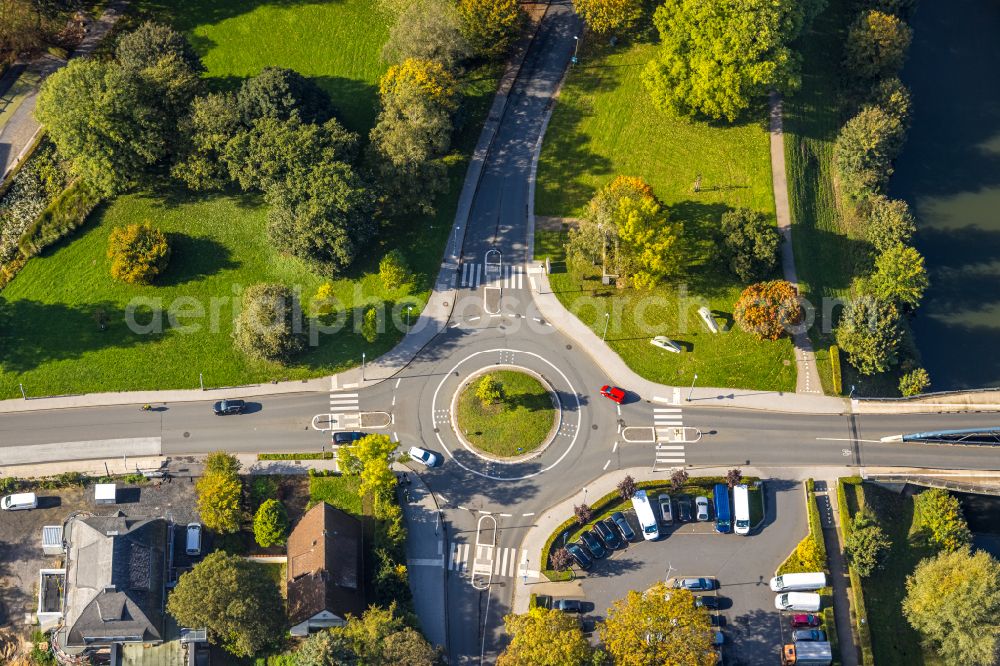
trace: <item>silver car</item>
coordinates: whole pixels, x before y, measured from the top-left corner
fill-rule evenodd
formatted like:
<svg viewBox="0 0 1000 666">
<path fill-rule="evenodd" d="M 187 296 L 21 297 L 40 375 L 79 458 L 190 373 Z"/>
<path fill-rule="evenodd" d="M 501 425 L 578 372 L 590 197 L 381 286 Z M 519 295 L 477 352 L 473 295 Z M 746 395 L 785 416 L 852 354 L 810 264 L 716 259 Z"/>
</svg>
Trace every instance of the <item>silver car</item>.
<svg viewBox="0 0 1000 666">
<path fill-rule="evenodd" d="M 707 497 L 703 496 L 699 496 L 695 498 L 696 512 L 696 521 L 707 521 L 710 519 L 709 510 L 709 501 Z"/>
<path fill-rule="evenodd" d="M 658 495 L 658 502 L 660 509 L 662 519 L 664 523 L 669 525 L 673 523 L 671 499 L 668 494 L 663 493 Z"/>
<path fill-rule="evenodd" d="M 439 457 L 434 453 L 420 447 L 413 446 L 409 450 L 409 456 L 413 459 L 423 464 L 428 467 L 433 467 L 437 465 L 439 461 Z"/>
</svg>

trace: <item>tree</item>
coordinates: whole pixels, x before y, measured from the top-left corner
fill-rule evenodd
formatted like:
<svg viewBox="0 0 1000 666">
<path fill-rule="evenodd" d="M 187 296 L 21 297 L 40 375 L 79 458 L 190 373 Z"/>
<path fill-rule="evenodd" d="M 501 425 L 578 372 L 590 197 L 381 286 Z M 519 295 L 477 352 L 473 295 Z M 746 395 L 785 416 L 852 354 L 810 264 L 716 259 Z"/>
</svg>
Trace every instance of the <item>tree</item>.
<svg viewBox="0 0 1000 666">
<path fill-rule="evenodd" d="M 746 208 L 740 208 L 725 212 L 721 219 L 724 253 L 731 269 L 740 279 L 749 282 L 764 279 L 772 272 L 776 264 L 780 236 L 774 226 L 759 212 Z"/>
<path fill-rule="evenodd" d="M 901 338 L 899 311 L 894 303 L 864 295 L 848 303 L 838 326 L 836 336 L 839 347 L 848 354 L 849 361 L 862 375 L 869 375 L 885 371 L 897 363 L 897 351 Z"/>
<path fill-rule="evenodd" d="M 622 500 L 630 500 L 638 489 L 634 478 L 627 474 L 617 485 L 617 489 Z"/>
<path fill-rule="evenodd" d="M 312 81 L 290 69 L 275 67 L 266 67 L 256 76 L 245 80 L 238 91 L 236 99 L 237 110 L 243 122 L 248 126 L 263 118 L 269 118 L 281 121 L 287 121 L 293 117 L 307 124 L 324 123 L 332 117 L 329 96 Z"/>
<path fill-rule="evenodd" d="M 491 374 L 486 374 L 481 377 L 476 386 L 476 395 L 484 408 L 493 406 L 499 404 L 504 398 L 504 392 L 502 383 Z"/>
<path fill-rule="evenodd" d="M 170 247 L 166 236 L 147 222 L 142 224 L 132 224 L 122 227 L 115 227 L 109 236 L 107 255 L 111 262 L 111 274 L 113 278 L 130 284 L 149 284 L 166 268 L 170 255 Z"/>
<path fill-rule="evenodd" d="M 924 392 L 930 386 L 931 382 L 928 372 L 923 368 L 916 368 L 900 376 L 898 387 L 901 395 L 905 397 L 917 396 Z"/>
<path fill-rule="evenodd" d="M 852 519 L 852 526 L 845 543 L 845 550 L 850 562 L 860 576 L 867 578 L 884 566 L 886 557 L 892 545 L 891 541 L 872 516 L 865 511 L 859 511 Z"/>
<path fill-rule="evenodd" d="M 167 610 L 181 626 L 207 628 L 210 642 L 220 645 L 237 657 L 251 657 L 281 639 L 284 628 L 284 604 L 277 586 L 261 565 L 217 550 L 208 555 L 190 570 L 182 574 L 167 601 Z"/>
<path fill-rule="evenodd" d="M 323 630 L 310 634 L 295 653 L 294 662 L 296 666 L 341 666 L 352 663 L 358 657 L 354 653 L 348 640 L 342 633 L 329 630 Z M 354 620 L 352 616 L 348 621 Z"/>
<path fill-rule="evenodd" d="M 241 464 L 236 456 L 224 451 L 216 451 L 207 455 L 204 464 L 206 474 L 213 473 L 220 473 L 234 476 L 238 474 Z"/>
<path fill-rule="evenodd" d="M 835 144 L 835 162 L 841 191 L 854 201 L 862 201 L 883 190 L 892 172 L 892 162 L 901 147 L 904 134 L 902 122 L 878 106 L 867 106 L 847 122 L 840 131 Z"/>
<path fill-rule="evenodd" d="M 202 523 L 209 529 L 222 534 L 236 533 L 240 529 L 242 517 L 242 482 L 235 473 L 205 471 L 204 475 L 196 481 L 197 504 Z"/>
<path fill-rule="evenodd" d="M 572 563 L 572 556 L 564 546 L 550 552 L 549 559 L 549 563 L 553 570 L 558 571 L 563 571 L 569 568 Z"/>
<path fill-rule="evenodd" d="M 295 665 L 300 666 L 340 666 L 346 664 L 379 664 L 383 666 L 432 666 L 437 663 L 439 655 L 416 630 L 408 626 L 398 614 L 396 604 L 392 602 L 387 609 L 371 607 L 359 618 L 349 614 L 345 625 L 312 634 L 295 653 Z"/>
<path fill-rule="evenodd" d="M 910 92 L 898 77 L 893 76 L 879 79 L 872 87 L 869 93 L 870 104 L 881 108 L 890 115 L 899 120 L 905 133 L 909 126 L 912 103 Z"/>
<path fill-rule="evenodd" d="M 660 581 L 644 592 L 630 590 L 625 598 L 617 601 L 608 609 L 605 622 L 600 626 L 600 635 L 606 649 L 618 666 L 651 666 L 661 664 L 683 664 L 687 666 L 713 666 L 717 659 L 712 647 L 713 633 L 707 609 L 695 607 L 693 595 L 688 590 L 670 588 Z"/>
<path fill-rule="evenodd" d="M 373 305 L 364 310 L 360 330 L 361 336 L 369 343 L 374 343 L 377 338 L 379 333 L 378 326 L 378 311 Z"/>
<path fill-rule="evenodd" d="M 285 544 L 289 526 L 287 514 L 284 505 L 277 499 L 268 499 L 261 504 L 254 517 L 253 526 L 255 540 L 259 546 L 266 547 Z"/>
<path fill-rule="evenodd" d="M 463 33 L 459 12 L 455 5 L 447 0 L 416 0 L 407 6 L 397 18 L 391 27 L 388 40 L 383 48 L 383 58 L 394 65 L 411 58 L 438 62 L 451 71 L 470 55 L 470 47 Z"/>
<path fill-rule="evenodd" d="M 818 3 L 781 0 L 775 2 L 727 0 L 707 3 L 696 0 L 667 0 L 653 15 L 661 40 L 661 46 L 655 58 L 646 65 L 642 77 L 656 108 L 682 115 L 734 120 L 771 89 L 790 90 L 798 86 L 798 57 L 787 46 L 799 33 Z"/>
<path fill-rule="evenodd" d="M 883 252 L 895 246 L 908 243 L 916 230 L 915 220 L 905 200 L 891 199 L 881 194 L 876 194 L 867 201 L 867 237 L 879 252 Z"/>
<path fill-rule="evenodd" d="M 733 316 L 737 323 L 746 331 L 761 339 L 776 340 L 791 327 L 799 323 L 802 317 L 802 309 L 795 286 L 783 279 L 749 285 L 742 293 L 734 308 Z"/>
<path fill-rule="evenodd" d="M 123 67 L 136 71 L 140 71 L 154 66 L 165 58 L 175 57 L 196 73 L 204 72 L 205 68 L 194 50 L 183 35 L 167 25 L 150 21 L 146 21 L 133 30 L 122 35 L 119 39 L 115 49 L 115 58 Z"/>
<path fill-rule="evenodd" d="M 383 520 L 386 516 L 384 504 L 391 499 L 398 480 L 390 467 L 390 457 L 397 445 L 385 435 L 370 434 L 363 437 L 351 446 L 343 446 L 337 449 L 337 460 L 342 473 L 361 477 L 359 492 L 362 496 L 371 494 L 375 501 L 376 517 Z"/>
<path fill-rule="evenodd" d="M 901 69 L 912 38 L 912 31 L 908 25 L 897 16 L 887 14 L 877 10 L 871 10 L 862 13 L 848 31 L 845 53 L 848 70 L 854 75 L 863 78 L 873 79 L 894 74 Z"/>
<path fill-rule="evenodd" d="M 590 521 L 593 515 L 593 512 L 590 506 L 585 503 L 578 505 L 574 505 L 574 514 L 577 521 L 580 525 L 584 525 Z"/>
<path fill-rule="evenodd" d="M 954 552 L 944 552 L 935 557 L 922 560 L 907 579 L 907 591 L 902 607 L 909 624 L 921 634 L 925 642 L 941 656 L 945 663 L 973 666 L 989 666 L 995 663 L 997 650 L 1000 645 L 1000 625 L 995 621 L 1000 609 L 1000 563 L 985 551 L 964 549 Z"/>
<path fill-rule="evenodd" d="M 509 614 L 504 617 L 504 622 L 510 641 L 503 653 L 497 659 L 497 666 L 571 666 L 584 664 L 590 652 L 589 643 L 584 636 L 576 617 L 559 610 L 536 607 L 521 615 Z"/>
<path fill-rule="evenodd" d="M 401 251 L 395 249 L 384 255 L 379 264 L 379 275 L 384 288 L 388 290 L 401 288 L 412 280 L 412 275 Z"/>
<path fill-rule="evenodd" d="M 894 245 L 878 256 L 875 263 L 875 271 L 870 280 L 874 295 L 879 298 L 895 302 L 904 307 L 916 308 L 929 284 L 923 256 L 912 246 Z"/>
<path fill-rule="evenodd" d="M 688 473 L 684 469 L 679 469 L 672 473 L 670 480 L 672 492 L 677 492 L 683 488 L 688 481 L 689 477 Z"/>
<path fill-rule="evenodd" d="M 462 23 L 463 31 L 468 42 L 477 54 L 483 56 L 500 56 L 507 53 L 525 20 L 525 15 L 518 0 L 458 0 L 458 10 Z"/>
<path fill-rule="evenodd" d="M 915 501 L 921 517 L 923 525 L 928 531 L 931 544 L 947 552 L 954 552 L 966 547 L 972 543 L 972 534 L 964 517 L 959 500 L 945 489 L 933 488 L 918 494 Z"/>
<path fill-rule="evenodd" d="M 742 471 L 737 468 L 735 469 L 730 469 L 726 475 L 726 481 L 729 488 L 731 489 L 742 483 L 743 477 Z"/>
<path fill-rule="evenodd" d="M 301 306 L 296 295 L 287 286 L 275 284 L 256 284 L 247 288 L 243 295 L 241 309 L 235 321 L 232 335 L 237 348 L 253 359 L 281 362 L 287 361 L 304 347 L 304 338 Z"/>
<path fill-rule="evenodd" d="M 216 190 L 224 188 L 231 180 L 230 173 L 225 161 L 227 145 L 242 128 L 239 111 L 236 106 L 235 96 L 230 93 L 213 93 L 193 99 L 190 113 L 179 121 L 178 131 L 183 136 L 181 156 L 171 169 L 171 175 L 180 180 L 190 189 L 197 191 Z"/>
<path fill-rule="evenodd" d="M 598 35 L 604 35 L 612 33 L 627 33 L 636 25 L 642 15 L 642 3 L 637 0 L 574 0 L 574 6 L 577 12 L 592 31 Z"/>
</svg>

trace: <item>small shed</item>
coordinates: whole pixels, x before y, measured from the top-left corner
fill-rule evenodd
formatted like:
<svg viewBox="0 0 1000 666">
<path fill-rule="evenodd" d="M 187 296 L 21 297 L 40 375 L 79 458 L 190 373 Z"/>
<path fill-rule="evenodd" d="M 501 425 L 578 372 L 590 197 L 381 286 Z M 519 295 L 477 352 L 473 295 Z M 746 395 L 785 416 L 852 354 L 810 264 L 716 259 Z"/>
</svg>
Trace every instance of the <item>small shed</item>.
<svg viewBox="0 0 1000 666">
<path fill-rule="evenodd" d="M 42 528 L 42 547 L 44 555 L 59 555 L 63 554 L 65 550 L 63 542 L 63 525 L 49 525 Z"/>
<path fill-rule="evenodd" d="M 116 484 L 111 483 L 95 484 L 95 502 L 99 505 L 103 505 L 116 504 Z"/>
</svg>

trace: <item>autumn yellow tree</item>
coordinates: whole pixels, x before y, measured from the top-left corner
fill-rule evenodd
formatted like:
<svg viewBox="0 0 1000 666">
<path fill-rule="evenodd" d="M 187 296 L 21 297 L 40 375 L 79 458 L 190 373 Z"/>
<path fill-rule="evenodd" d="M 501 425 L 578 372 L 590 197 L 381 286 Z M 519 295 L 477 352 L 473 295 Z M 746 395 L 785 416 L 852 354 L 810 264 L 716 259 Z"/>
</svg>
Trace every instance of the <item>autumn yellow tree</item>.
<svg viewBox="0 0 1000 666">
<path fill-rule="evenodd" d="M 590 653 L 589 645 L 576 618 L 561 611 L 537 607 L 531 609 L 528 613 L 519 615 L 511 614 L 503 618 L 507 633 L 511 636 L 511 640 L 505 651 L 497 658 L 497 666 L 577 666 L 584 663 Z"/>
<path fill-rule="evenodd" d="M 584 20 L 590 29 L 600 35 L 619 32 L 626 32 L 636 24 L 642 15 L 642 3 L 638 0 L 574 0 L 574 6 L 577 12 Z"/>
<path fill-rule="evenodd" d="M 519 0 L 458 0 L 458 11 L 463 23 L 463 34 L 479 55 L 500 55 L 507 52 L 517 35 L 525 17 Z"/>
<path fill-rule="evenodd" d="M 242 515 L 241 501 L 242 493 L 242 483 L 235 472 L 223 471 L 207 471 L 196 483 L 198 512 L 205 527 L 219 533 L 234 533 L 240 529 Z"/>
<path fill-rule="evenodd" d="M 799 323 L 802 317 L 802 309 L 796 288 L 789 282 L 782 280 L 754 283 L 745 289 L 734 307 L 733 316 L 737 323 L 746 331 L 761 339 L 776 340 L 792 326 Z"/>
<path fill-rule="evenodd" d="M 154 228 L 148 223 L 132 224 L 122 227 L 115 227 L 110 233 L 107 255 L 111 262 L 111 273 L 114 278 L 128 283 L 141 284 L 149 284 L 167 265 L 170 255 L 170 248 L 167 238 L 162 231 Z"/>
<path fill-rule="evenodd" d="M 396 486 L 397 480 L 390 467 L 390 458 L 397 445 L 386 435 L 369 434 L 352 445 L 340 447 L 337 451 L 338 464 L 343 474 L 360 476 L 359 492 L 362 496 L 371 495 L 374 500 L 376 517 L 382 519 L 386 517 L 388 508 L 392 503 L 392 495 Z"/>
<path fill-rule="evenodd" d="M 457 82 L 453 75 L 439 62 L 409 57 L 400 64 L 390 67 L 380 81 L 379 92 L 382 99 L 402 94 L 404 90 L 416 89 L 433 101 L 450 110 L 457 106 Z"/>
<path fill-rule="evenodd" d="M 629 591 L 625 598 L 615 602 L 607 612 L 606 621 L 600 626 L 600 635 L 605 647 L 617 666 L 714 666 L 717 657 L 712 649 L 713 633 L 707 609 L 695 607 L 694 597 L 689 591 L 670 588 L 661 581 L 644 592 Z"/>
</svg>

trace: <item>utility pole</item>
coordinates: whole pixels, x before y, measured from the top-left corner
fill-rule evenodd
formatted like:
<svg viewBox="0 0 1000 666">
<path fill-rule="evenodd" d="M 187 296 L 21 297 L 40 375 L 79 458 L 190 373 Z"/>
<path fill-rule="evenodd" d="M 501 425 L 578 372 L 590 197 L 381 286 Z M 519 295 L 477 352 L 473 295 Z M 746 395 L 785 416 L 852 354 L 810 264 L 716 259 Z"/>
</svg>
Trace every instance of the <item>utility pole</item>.
<svg viewBox="0 0 1000 666">
<path fill-rule="evenodd" d="M 687 398 L 687 402 L 691 402 L 694 388 L 696 380 L 697 380 L 698 376 L 697 374 L 694 374 L 691 387 L 689 394 Z"/>
<path fill-rule="evenodd" d="M 365 380 L 365 360 L 366 356 L 365 352 L 362 352 L 362 358 L 361 379 L 363 383 Z"/>
</svg>

